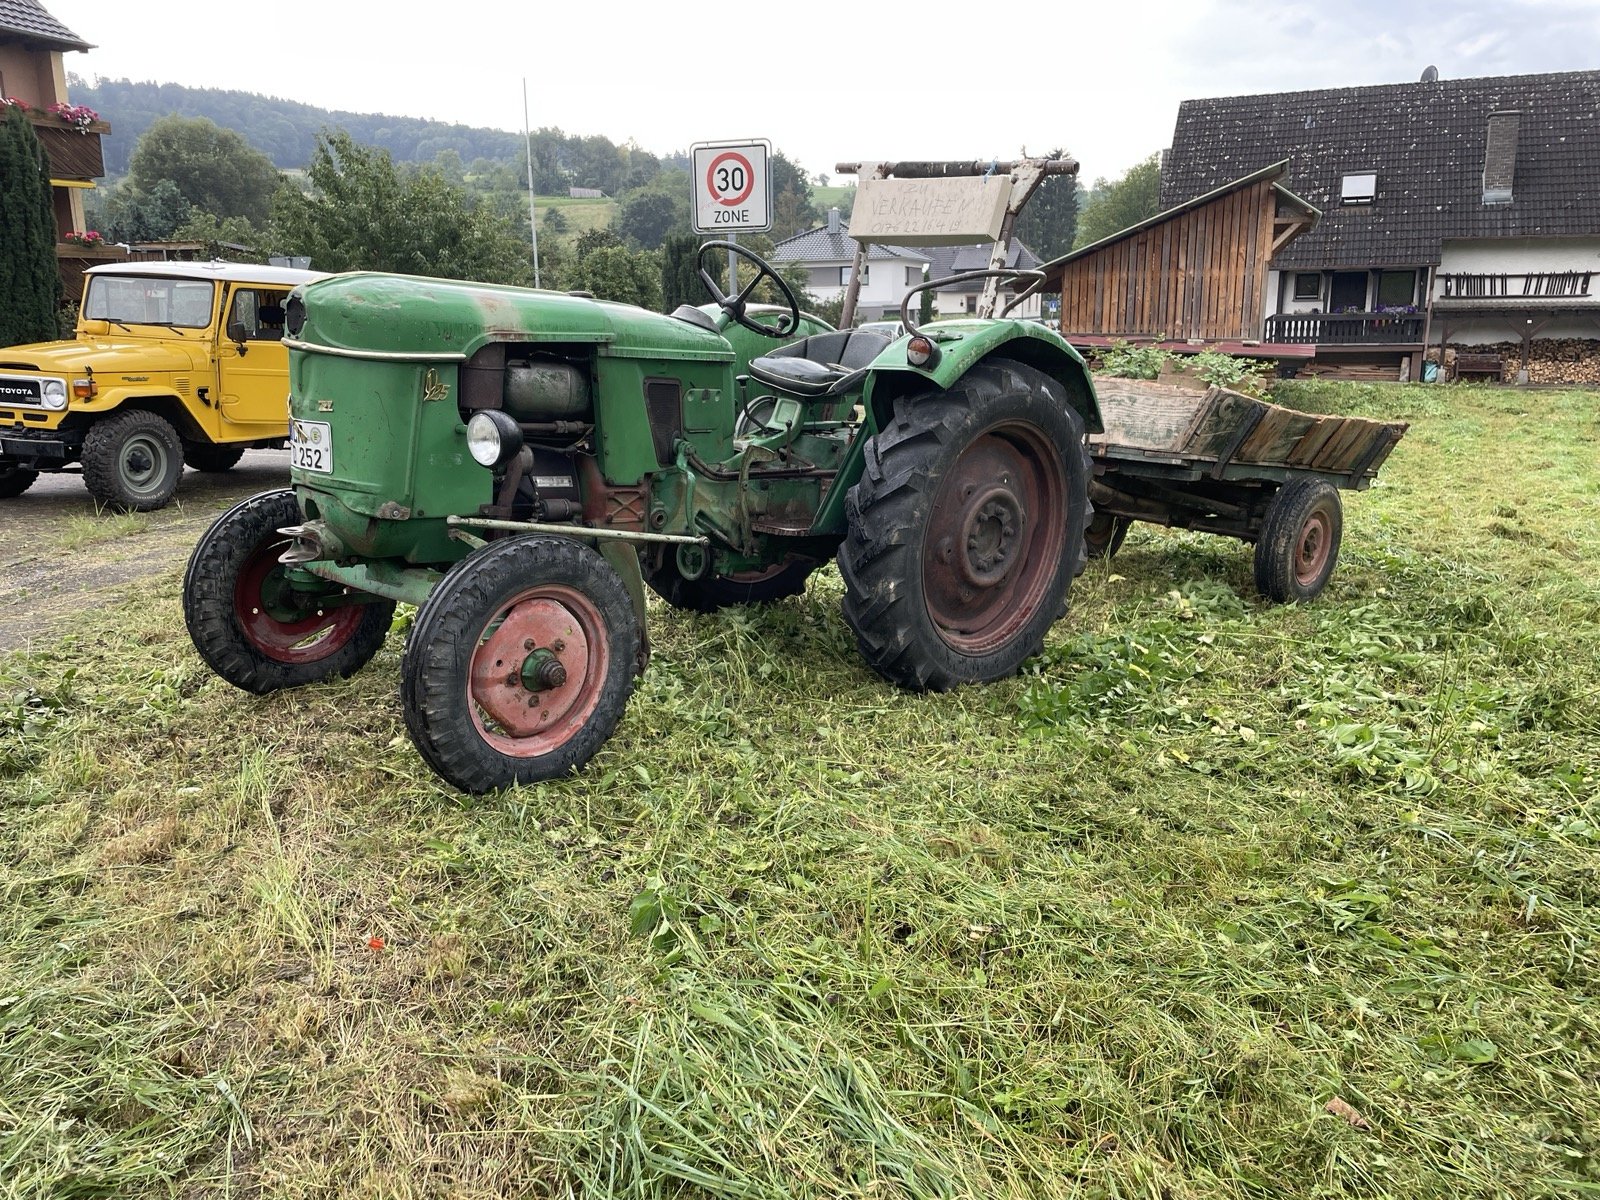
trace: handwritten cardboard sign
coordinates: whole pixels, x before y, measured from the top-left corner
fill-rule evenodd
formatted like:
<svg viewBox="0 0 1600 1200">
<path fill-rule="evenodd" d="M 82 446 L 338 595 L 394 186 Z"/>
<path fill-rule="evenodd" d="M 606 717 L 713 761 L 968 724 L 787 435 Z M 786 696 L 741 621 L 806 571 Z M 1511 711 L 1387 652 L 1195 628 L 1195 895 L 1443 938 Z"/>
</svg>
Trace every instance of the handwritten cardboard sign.
<svg viewBox="0 0 1600 1200">
<path fill-rule="evenodd" d="M 910 246 L 955 245 L 997 240 L 1013 184 L 1008 174 L 989 177 L 964 177 L 941 179 L 863 179 L 859 184 L 848 235 L 861 242 L 884 242 Z"/>
</svg>

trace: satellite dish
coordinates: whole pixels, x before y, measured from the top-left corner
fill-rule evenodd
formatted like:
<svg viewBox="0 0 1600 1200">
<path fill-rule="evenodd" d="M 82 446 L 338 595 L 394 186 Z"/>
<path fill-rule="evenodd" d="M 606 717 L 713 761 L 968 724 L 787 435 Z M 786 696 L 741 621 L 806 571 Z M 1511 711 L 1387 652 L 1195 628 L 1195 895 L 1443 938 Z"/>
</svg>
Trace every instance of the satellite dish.
<svg viewBox="0 0 1600 1200">
<path fill-rule="evenodd" d="M 1426 83 L 1437 82 L 1439 77 L 1438 67 L 1429 64 L 1423 71 L 1420 81 Z"/>
</svg>

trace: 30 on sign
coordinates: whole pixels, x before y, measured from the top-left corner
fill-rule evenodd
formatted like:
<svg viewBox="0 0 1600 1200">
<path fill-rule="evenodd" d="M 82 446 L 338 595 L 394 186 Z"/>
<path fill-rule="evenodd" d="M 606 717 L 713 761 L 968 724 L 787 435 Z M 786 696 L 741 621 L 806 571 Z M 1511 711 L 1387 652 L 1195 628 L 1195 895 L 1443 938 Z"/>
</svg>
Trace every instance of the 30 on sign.
<svg viewBox="0 0 1600 1200">
<path fill-rule="evenodd" d="M 765 142 L 754 141 L 746 143 L 724 142 L 697 144 L 693 149 L 693 180 L 695 227 L 701 233 L 755 231 L 770 229 L 771 219 L 768 180 L 768 148 Z"/>
</svg>

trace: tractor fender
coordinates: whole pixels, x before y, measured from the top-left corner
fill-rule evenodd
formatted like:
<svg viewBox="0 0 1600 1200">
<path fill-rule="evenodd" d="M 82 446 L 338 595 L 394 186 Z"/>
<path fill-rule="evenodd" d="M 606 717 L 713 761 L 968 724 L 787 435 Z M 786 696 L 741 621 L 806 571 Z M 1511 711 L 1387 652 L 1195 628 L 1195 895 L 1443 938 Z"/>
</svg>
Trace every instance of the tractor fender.
<svg viewBox="0 0 1600 1200">
<path fill-rule="evenodd" d="M 996 356 L 1024 363 L 1060 382 L 1088 432 L 1099 433 L 1104 429 L 1090 374 L 1084 360 L 1058 333 L 1037 322 L 1016 320 L 946 322 L 927 328 L 935 336 L 940 359 L 928 369 L 911 366 L 905 359 L 906 339 L 902 338 L 883 352 L 871 365 L 865 394 L 882 421 L 886 420 L 896 396 L 932 388 L 947 390 L 978 364 Z"/>
</svg>

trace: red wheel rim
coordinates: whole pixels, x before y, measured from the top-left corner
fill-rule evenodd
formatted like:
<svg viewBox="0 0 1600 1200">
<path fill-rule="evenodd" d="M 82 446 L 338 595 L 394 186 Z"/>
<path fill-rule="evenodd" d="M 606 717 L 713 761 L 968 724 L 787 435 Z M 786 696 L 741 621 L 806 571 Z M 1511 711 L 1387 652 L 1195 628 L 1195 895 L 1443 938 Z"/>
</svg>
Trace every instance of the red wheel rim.
<svg viewBox="0 0 1600 1200">
<path fill-rule="evenodd" d="M 939 486 L 923 545 L 923 582 L 926 607 L 943 641 L 969 656 L 989 653 L 1006 643 L 1032 620 L 1061 567 L 1066 541 L 1065 469 L 1056 447 L 1031 424 L 997 425 L 967 446 Z"/>
<path fill-rule="evenodd" d="M 287 544 L 287 539 L 263 543 L 248 558 L 238 576 L 233 599 L 235 618 L 246 639 L 266 657 L 286 665 L 322 661 L 346 645 L 360 627 L 364 614 L 362 605 L 346 605 L 324 610 L 313 608 L 302 618 L 289 617 L 298 605 L 288 602 L 297 599 L 284 577 L 278 556 Z"/>
<path fill-rule="evenodd" d="M 1324 511 L 1318 510 L 1310 515 L 1300 530 L 1296 545 L 1294 568 L 1297 582 L 1302 587 L 1314 585 L 1325 568 L 1330 556 L 1332 545 L 1332 524 L 1330 516 Z"/>
<path fill-rule="evenodd" d="M 600 703 L 610 664 L 609 641 L 599 609 L 581 591 L 561 585 L 540 585 L 513 596 L 488 625 L 472 657 L 467 688 L 468 707 L 479 733 L 491 747 L 508 756 L 530 758 L 549 754 L 577 735 Z M 530 680 L 544 667 L 544 686 L 530 687 Z M 546 664 L 559 663 L 561 678 Z"/>
</svg>

